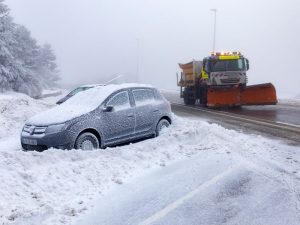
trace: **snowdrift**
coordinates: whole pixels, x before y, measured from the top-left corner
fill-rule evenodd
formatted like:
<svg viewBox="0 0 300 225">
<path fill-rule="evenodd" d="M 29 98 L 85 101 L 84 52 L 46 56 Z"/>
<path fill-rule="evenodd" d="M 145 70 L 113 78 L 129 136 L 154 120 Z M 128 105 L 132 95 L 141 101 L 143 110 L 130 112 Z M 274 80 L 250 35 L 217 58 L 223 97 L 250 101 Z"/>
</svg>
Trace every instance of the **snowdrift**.
<svg viewBox="0 0 300 225">
<path fill-rule="evenodd" d="M 1 124 L 0 133 L 0 141 L 7 137 L 10 137 L 16 134 L 20 134 L 22 126 L 27 119 L 32 116 L 51 107 L 53 104 L 40 100 L 35 100 L 24 94 L 12 92 L 8 92 L 4 94 L 0 94 L 0 126 Z"/>
<path fill-rule="evenodd" d="M 143 174 L 147 170 L 166 166 L 173 161 L 189 157 L 202 151 L 208 151 L 221 150 L 229 153 L 236 149 L 243 151 L 249 149 L 260 152 L 263 148 L 272 150 L 273 146 L 269 144 L 260 137 L 241 134 L 235 131 L 225 129 L 217 125 L 201 121 L 191 120 L 174 117 L 174 123 L 170 128 L 163 130 L 162 135 L 157 138 L 146 140 L 138 143 L 102 150 L 89 151 L 73 150 L 67 151 L 52 149 L 41 153 L 37 152 L 22 152 L 19 141 L 20 131 L 25 120 L 38 112 L 51 108 L 52 104 L 42 101 L 35 100 L 21 94 L 10 94 L 0 95 L 0 121 L 1 125 L 0 152 L 0 224 L 4 225 L 13 224 L 72 224 L 82 214 L 91 208 L 91 200 L 104 193 L 114 185 L 121 185 L 129 179 Z"/>
</svg>

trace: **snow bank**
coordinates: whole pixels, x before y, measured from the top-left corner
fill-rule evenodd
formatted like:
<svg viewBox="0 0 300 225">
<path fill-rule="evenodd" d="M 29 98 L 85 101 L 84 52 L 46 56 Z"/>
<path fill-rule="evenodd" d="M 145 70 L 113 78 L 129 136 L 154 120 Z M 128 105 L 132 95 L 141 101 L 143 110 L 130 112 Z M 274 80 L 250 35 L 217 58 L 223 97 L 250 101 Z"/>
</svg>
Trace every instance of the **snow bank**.
<svg viewBox="0 0 300 225">
<path fill-rule="evenodd" d="M 76 150 L 66 151 L 53 149 L 41 153 L 37 152 L 24 152 L 20 150 L 19 135 L 21 127 L 28 116 L 51 106 L 29 98 L 23 95 L 14 95 L 1 95 L 0 102 L 2 108 L 0 121 L 10 123 L 5 126 L 6 131 L 1 127 L 1 134 L 8 136 L 0 144 L 0 224 L 4 225 L 15 224 L 37 224 L 41 225 L 64 224 L 71 224 L 82 214 L 91 208 L 91 200 L 96 198 L 100 193 L 104 193 L 114 185 L 120 185 L 131 177 L 135 177 L 143 173 L 147 170 L 165 166 L 173 161 L 188 157 L 206 150 L 220 150 L 228 153 L 232 151 L 251 152 L 250 159 L 254 158 L 252 154 L 272 151 L 274 146 L 258 136 L 250 136 L 226 129 L 214 124 L 209 124 L 203 121 L 183 119 L 175 117 L 173 125 L 167 129 L 163 130 L 162 135 L 157 138 L 151 139 L 137 143 L 103 150 L 87 151 Z M 9 146 L 9 137 L 14 144 L 15 149 Z M 5 133 L 9 131 L 10 135 Z"/>
<path fill-rule="evenodd" d="M 279 104 L 284 105 L 293 106 L 300 107 L 300 98 L 298 99 L 280 99 L 278 100 Z"/>
<path fill-rule="evenodd" d="M 40 100 L 36 100 L 26 95 L 21 93 L 11 92 L 8 92 L 0 95 L 0 142 L 4 138 L 9 137 L 16 134 L 16 130 L 20 134 L 22 126 L 27 119 L 32 116 L 42 111 L 46 110 L 52 106 L 52 104 L 49 104 L 44 101 Z"/>
<path fill-rule="evenodd" d="M 72 223 L 72 217 L 79 215 L 83 212 L 88 209 L 88 202 L 110 187 L 115 184 L 121 184 L 128 178 L 142 173 L 145 169 L 166 166 L 170 160 L 178 160 L 184 157 L 190 156 L 202 150 L 212 150 L 217 147 L 212 144 L 208 144 L 200 138 L 200 134 L 209 141 L 211 133 L 217 126 L 201 122 L 195 124 L 195 122 L 177 119 L 172 127 L 164 132 L 159 138 L 151 139 L 138 143 L 125 146 L 94 151 L 83 151 L 77 150 L 65 151 L 53 149 L 42 153 L 32 152 L 13 151 L 10 149 L 4 149 L 0 150 L 0 176 L 2 181 L 0 184 L 0 224 L 9 224 L 13 222 L 16 224 L 57 224 Z"/>
<path fill-rule="evenodd" d="M 59 89 L 47 89 L 43 90 L 41 94 L 41 98 L 53 97 L 62 95 L 63 90 Z"/>
<path fill-rule="evenodd" d="M 278 103 L 284 105 L 295 106 L 300 107 L 300 94 L 295 96 L 283 97 L 279 98 L 278 102 L 280 102 Z"/>
</svg>

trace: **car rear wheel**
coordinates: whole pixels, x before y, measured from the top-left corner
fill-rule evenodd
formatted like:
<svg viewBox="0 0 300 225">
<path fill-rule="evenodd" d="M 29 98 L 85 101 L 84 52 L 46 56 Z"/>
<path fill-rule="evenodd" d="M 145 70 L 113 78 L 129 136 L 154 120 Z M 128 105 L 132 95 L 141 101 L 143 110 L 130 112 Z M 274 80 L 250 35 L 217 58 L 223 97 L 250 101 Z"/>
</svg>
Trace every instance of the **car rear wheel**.
<svg viewBox="0 0 300 225">
<path fill-rule="evenodd" d="M 88 132 L 87 132 L 80 134 L 76 140 L 75 145 L 75 149 L 77 149 L 88 150 L 99 149 L 99 141 L 97 137 L 92 133 Z"/>
<path fill-rule="evenodd" d="M 170 126 L 170 122 L 169 121 L 165 119 L 161 119 L 158 123 L 156 129 L 156 136 L 159 136 L 162 129 L 166 128 Z"/>
</svg>

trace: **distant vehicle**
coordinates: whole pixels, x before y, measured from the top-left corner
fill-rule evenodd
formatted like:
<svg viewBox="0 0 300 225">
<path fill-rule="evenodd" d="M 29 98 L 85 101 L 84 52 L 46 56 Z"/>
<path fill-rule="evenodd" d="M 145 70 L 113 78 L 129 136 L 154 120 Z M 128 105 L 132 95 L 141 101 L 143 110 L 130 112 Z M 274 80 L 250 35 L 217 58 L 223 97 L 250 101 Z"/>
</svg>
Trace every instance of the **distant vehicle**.
<svg viewBox="0 0 300 225">
<path fill-rule="evenodd" d="M 83 91 L 99 86 L 103 86 L 107 85 L 112 82 L 118 79 L 124 75 L 119 75 L 115 77 L 108 81 L 104 84 L 95 84 L 85 85 L 78 87 L 77 88 L 73 90 L 68 94 L 64 97 L 56 102 L 57 105 L 61 104 L 76 94 L 82 91 Z"/>
<path fill-rule="evenodd" d="M 82 91 L 84 91 L 97 86 L 104 86 L 104 84 L 93 84 L 91 85 L 85 85 L 78 87 L 73 90 L 68 94 L 64 97 L 57 101 L 56 104 L 59 104 L 57 105 L 61 104 L 76 94 Z"/>
<path fill-rule="evenodd" d="M 120 85 L 111 85 L 95 87 L 77 94 L 64 103 L 37 115 L 29 119 L 24 126 L 21 135 L 21 143 L 24 150 L 36 150 L 40 151 L 45 150 L 51 147 L 63 149 L 79 149 L 88 150 L 102 148 L 132 141 L 143 138 L 158 136 L 162 128 L 167 127 L 171 124 L 172 120 L 171 108 L 169 102 L 160 94 L 158 90 L 150 86 L 134 84 L 124 84 Z"/>
</svg>

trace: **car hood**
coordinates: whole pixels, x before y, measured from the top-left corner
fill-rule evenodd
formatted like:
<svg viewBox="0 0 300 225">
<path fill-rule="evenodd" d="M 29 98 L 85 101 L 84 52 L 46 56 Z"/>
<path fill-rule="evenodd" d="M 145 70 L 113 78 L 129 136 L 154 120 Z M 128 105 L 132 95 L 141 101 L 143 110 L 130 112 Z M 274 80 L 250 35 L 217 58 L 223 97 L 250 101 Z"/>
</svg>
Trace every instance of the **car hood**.
<svg viewBox="0 0 300 225">
<path fill-rule="evenodd" d="M 43 126 L 47 125 L 63 123 L 70 120 L 85 114 L 93 110 L 91 108 L 77 105 L 67 105 L 67 108 L 63 103 L 62 105 L 56 106 L 55 107 L 40 113 L 32 117 L 26 121 L 26 124 L 35 125 L 39 125 Z"/>
</svg>

